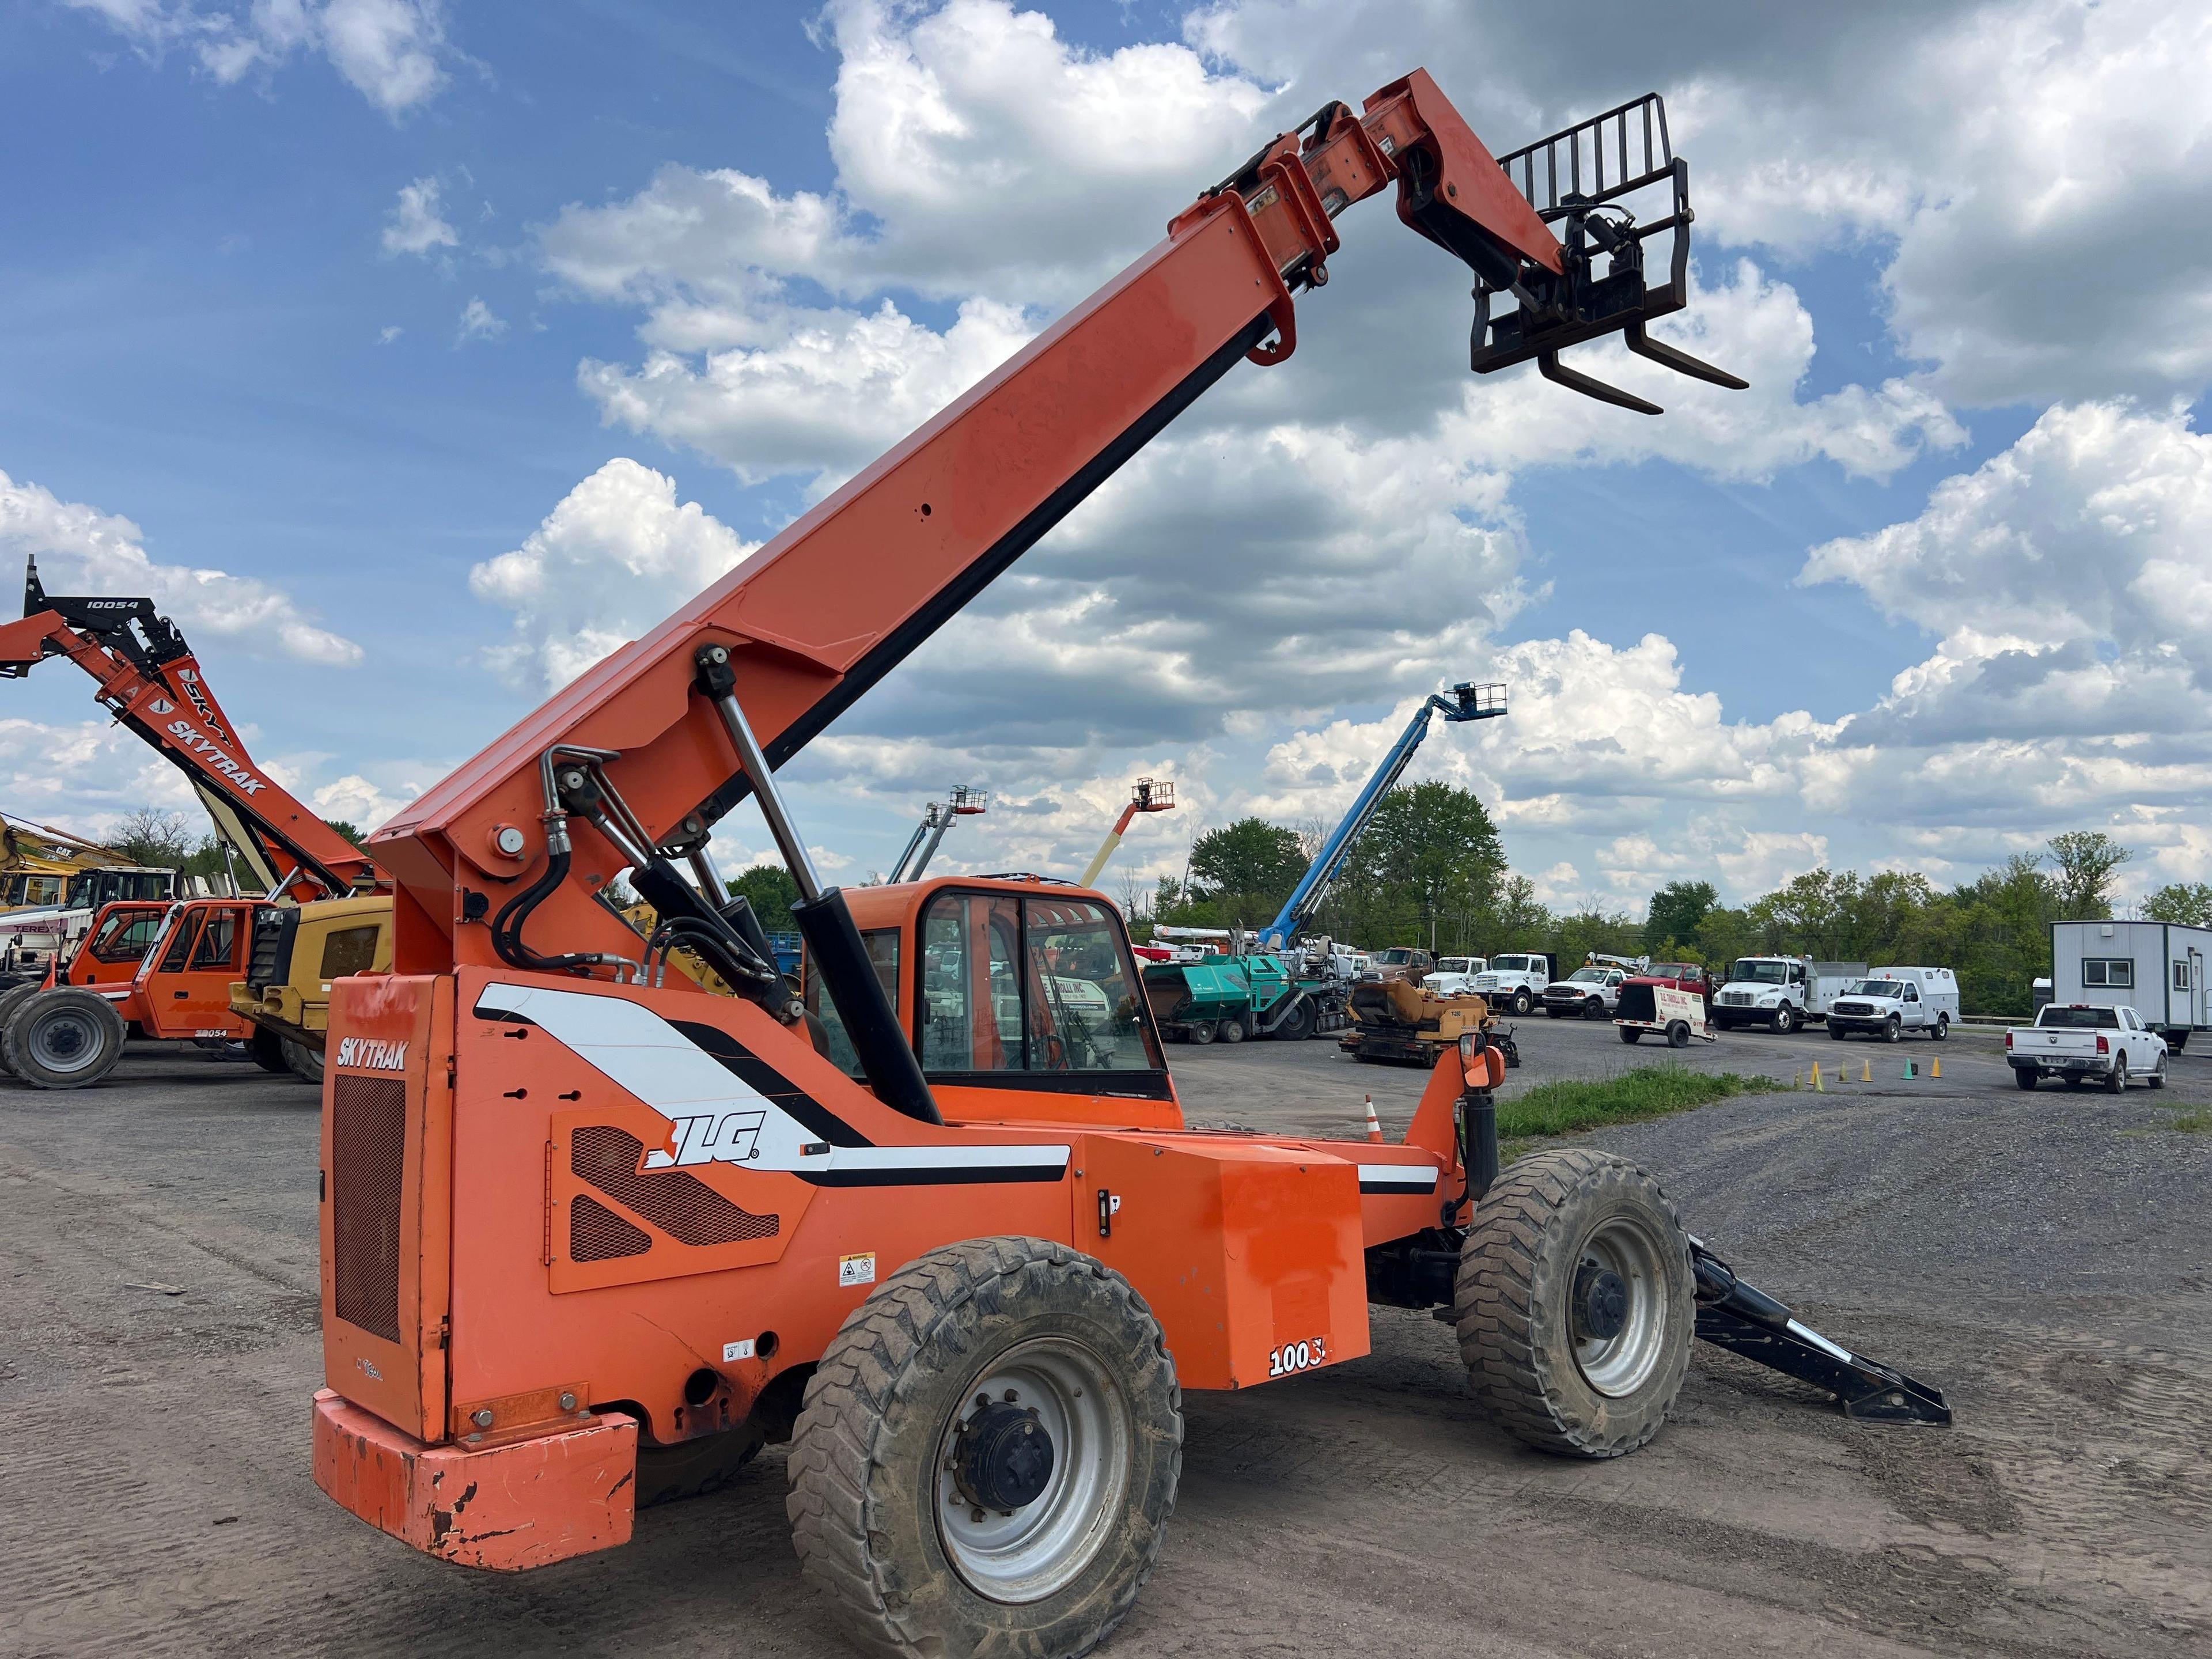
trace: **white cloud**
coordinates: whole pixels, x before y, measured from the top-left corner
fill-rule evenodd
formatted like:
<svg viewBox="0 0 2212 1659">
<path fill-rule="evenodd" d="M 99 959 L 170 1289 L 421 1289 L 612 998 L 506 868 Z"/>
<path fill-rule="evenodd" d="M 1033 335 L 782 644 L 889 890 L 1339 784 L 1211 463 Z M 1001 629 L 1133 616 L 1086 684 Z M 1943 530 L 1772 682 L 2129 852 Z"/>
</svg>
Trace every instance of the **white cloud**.
<svg viewBox="0 0 2212 1659">
<path fill-rule="evenodd" d="M 441 214 L 441 184 L 435 177 L 425 177 L 402 186 L 382 232 L 381 245 L 386 256 L 428 254 L 433 248 L 458 246 L 459 236 Z"/>
<path fill-rule="evenodd" d="M 401 337 L 404 331 L 401 326 L 393 325 L 385 326 L 379 331 L 378 343 L 381 345 L 388 345 Z"/>
<path fill-rule="evenodd" d="M 365 833 L 377 828 L 412 801 L 419 789 L 399 795 L 391 794 L 359 773 L 349 773 L 312 790 L 310 799 L 317 812 L 325 819 L 349 822 Z"/>
<path fill-rule="evenodd" d="M 379 108 L 394 118 L 434 97 L 448 79 L 443 61 L 456 57 L 446 38 L 442 0 L 255 0 L 244 12 L 204 9 L 191 0 L 65 0 L 66 4 L 98 16 L 148 59 L 158 62 L 172 46 L 188 49 L 200 69 L 222 84 L 232 84 L 257 71 L 271 72 L 301 51 L 318 52 L 346 82 Z"/>
<path fill-rule="evenodd" d="M 628 459 L 609 461 L 570 491 L 520 547 L 472 568 L 469 586 L 479 599 L 513 612 L 513 639 L 488 653 L 495 668 L 516 684 L 556 688 L 664 617 L 740 562 L 755 549 L 694 502 L 678 503 L 674 480 Z"/>
<path fill-rule="evenodd" d="M 496 315 L 481 297 L 471 297 L 462 311 L 455 341 L 456 347 L 474 341 L 496 339 L 507 332 L 508 325 L 506 321 Z"/>
<path fill-rule="evenodd" d="M 0 544 L 10 559 L 36 556 L 47 591 L 61 594 L 148 596 L 201 647 L 211 635 L 260 653 L 351 667 L 362 659 L 359 645 L 307 622 L 295 601 L 263 580 L 216 570 L 156 563 L 141 546 L 143 533 L 133 521 L 86 505 L 63 501 L 39 484 L 16 482 L 0 471 Z"/>
</svg>

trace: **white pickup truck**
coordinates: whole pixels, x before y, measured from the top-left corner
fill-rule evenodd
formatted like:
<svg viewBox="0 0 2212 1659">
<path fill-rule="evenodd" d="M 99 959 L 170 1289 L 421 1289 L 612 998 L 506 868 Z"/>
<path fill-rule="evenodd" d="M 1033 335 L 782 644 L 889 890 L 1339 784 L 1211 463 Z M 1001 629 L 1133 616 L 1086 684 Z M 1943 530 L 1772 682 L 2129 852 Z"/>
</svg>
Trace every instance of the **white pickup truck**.
<svg viewBox="0 0 2212 1659">
<path fill-rule="evenodd" d="M 2168 1048 L 2165 1039 L 2146 1026 L 2132 1007 L 2052 1005 L 2039 1009 L 2033 1026 L 2008 1028 L 2005 1036 L 2006 1054 L 2019 1088 L 2032 1091 L 2044 1076 L 2060 1076 L 2072 1087 L 2095 1081 L 2113 1094 L 2124 1091 L 2132 1078 L 2142 1077 L 2154 1090 L 2165 1086 Z"/>
<path fill-rule="evenodd" d="M 1547 1018 L 1556 1018 L 1575 1017 L 1595 1019 L 1610 1018 L 1618 1003 L 1629 971 L 1622 968 L 1590 964 L 1577 969 L 1565 979 L 1548 983 L 1541 995 Z"/>
</svg>

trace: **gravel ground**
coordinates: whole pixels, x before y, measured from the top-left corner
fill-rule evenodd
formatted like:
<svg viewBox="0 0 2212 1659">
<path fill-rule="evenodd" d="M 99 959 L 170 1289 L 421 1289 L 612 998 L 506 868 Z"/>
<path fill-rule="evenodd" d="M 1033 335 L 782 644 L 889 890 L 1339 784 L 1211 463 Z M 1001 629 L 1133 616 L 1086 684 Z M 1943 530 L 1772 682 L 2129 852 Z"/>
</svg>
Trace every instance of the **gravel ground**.
<svg viewBox="0 0 2212 1659">
<path fill-rule="evenodd" d="M 1613 1464 L 1571 1465 L 1525 1452 L 1489 1431 L 1471 1409 L 1449 1331 L 1425 1316 L 1378 1309 L 1372 1356 L 1237 1396 L 1191 1395 L 1182 1497 L 1161 1565 L 1109 1654 L 1275 1656 L 1357 1645 L 1368 1656 L 1796 1654 L 2203 1655 L 2212 1644 L 2212 1136 L 2172 1132 L 2174 1109 L 2212 1101 L 2212 1060 L 2185 1055 L 2164 1094 L 2014 1091 L 1991 1037 L 1883 1046 L 1741 1033 L 1679 1055 L 1626 1048 L 1606 1026 L 1522 1022 L 1525 1065 L 1507 1086 L 1670 1061 L 1789 1078 L 1843 1054 L 1871 1081 L 1757 1095 L 1590 1137 L 1650 1166 L 1713 1247 L 1826 1331 L 1944 1387 L 1960 1415 L 1949 1431 L 1857 1427 L 1783 1378 L 1705 1348 L 1667 1430 L 1646 1449 Z M 0 1575 L 7 1590 L 0 1655 L 409 1652 L 844 1655 L 789 1552 L 775 1452 L 726 1494 L 645 1514 L 629 1547 L 515 1578 L 466 1573 L 421 1559 L 336 1510 L 308 1479 L 306 1404 L 317 1377 L 313 1091 L 198 1053 L 149 1049 L 100 1089 L 67 1096 L 0 1085 Z M 1425 1076 L 1349 1061 L 1319 1042 L 1171 1051 L 1193 1120 L 1352 1135 L 1370 1091 L 1391 1134 L 1401 1133 Z M 1903 1081 L 1902 1061 L 1941 1057 L 1943 1079 Z"/>
</svg>

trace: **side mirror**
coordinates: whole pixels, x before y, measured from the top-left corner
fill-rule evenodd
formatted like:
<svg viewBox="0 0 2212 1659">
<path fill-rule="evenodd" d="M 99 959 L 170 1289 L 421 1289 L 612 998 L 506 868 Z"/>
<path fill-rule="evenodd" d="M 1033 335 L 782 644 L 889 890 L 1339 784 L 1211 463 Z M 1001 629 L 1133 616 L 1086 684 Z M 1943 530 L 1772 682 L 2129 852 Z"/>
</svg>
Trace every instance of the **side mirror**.
<svg viewBox="0 0 2212 1659">
<path fill-rule="evenodd" d="M 1462 1032 L 1458 1040 L 1460 1055 L 1463 1066 L 1471 1065 L 1488 1050 L 1490 1045 L 1487 1032 L 1479 1030 Z"/>
</svg>

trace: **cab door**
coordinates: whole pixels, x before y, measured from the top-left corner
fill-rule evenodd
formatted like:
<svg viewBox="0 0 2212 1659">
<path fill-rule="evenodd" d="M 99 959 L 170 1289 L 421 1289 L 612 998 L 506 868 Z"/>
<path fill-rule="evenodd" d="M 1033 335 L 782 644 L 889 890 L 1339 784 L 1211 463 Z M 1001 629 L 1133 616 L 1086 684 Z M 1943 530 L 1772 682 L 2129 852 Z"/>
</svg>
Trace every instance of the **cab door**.
<svg viewBox="0 0 2212 1659">
<path fill-rule="evenodd" d="M 235 1037 L 246 1035 L 246 1023 L 229 1011 L 229 985 L 242 977 L 250 933 L 250 908 L 234 903 L 189 908 L 177 922 L 149 970 L 143 970 L 137 987 L 143 1024 L 149 1036 L 170 1038 Z"/>
</svg>

